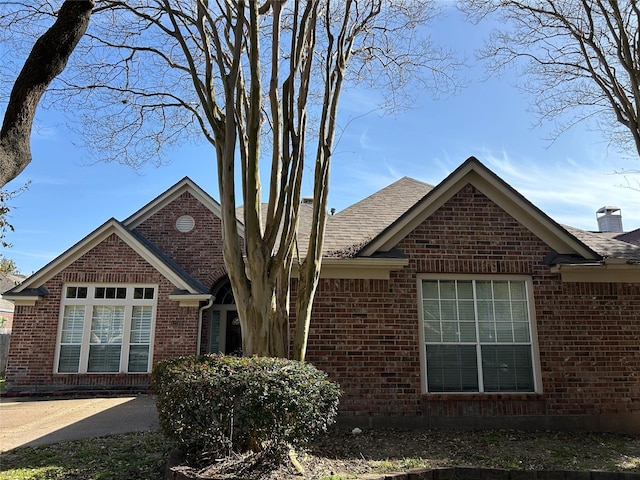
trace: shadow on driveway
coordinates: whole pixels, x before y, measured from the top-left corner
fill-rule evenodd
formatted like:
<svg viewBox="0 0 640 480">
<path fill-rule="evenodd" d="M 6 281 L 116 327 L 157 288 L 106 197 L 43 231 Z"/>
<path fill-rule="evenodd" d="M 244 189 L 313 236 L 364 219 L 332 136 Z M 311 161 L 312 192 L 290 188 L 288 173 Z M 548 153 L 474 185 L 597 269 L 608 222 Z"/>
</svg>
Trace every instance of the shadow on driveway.
<svg viewBox="0 0 640 480">
<path fill-rule="evenodd" d="M 141 395 L 124 397 L 92 398 L 81 399 L 77 398 L 62 399 L 20 398 L 16 399 L 4 398 L 0 400 L 0 453 L 22 446 L 33 446 L 86 438 L 91 438 L 129 432 L 154 430 L 159 428 L 155 397 L 151 395 Z"/>
</svg>

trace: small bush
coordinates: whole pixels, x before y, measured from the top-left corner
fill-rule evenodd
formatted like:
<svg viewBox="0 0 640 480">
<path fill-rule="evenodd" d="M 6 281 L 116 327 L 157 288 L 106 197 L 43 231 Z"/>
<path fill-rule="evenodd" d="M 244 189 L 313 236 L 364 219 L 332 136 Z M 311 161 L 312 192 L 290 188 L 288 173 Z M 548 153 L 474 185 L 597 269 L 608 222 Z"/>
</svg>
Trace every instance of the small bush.
<svg viewBox="0 0 640 480">
<path fill-rule="evenodd" d="M 204 453 L 218 457 L 250 451 L 260 451 L 272 457 L 282 454 L 290 445 L 294 447 L 303 445 L 334 422 L 340 394 L 339 386 L 328 380 L 326 374 L 309 364 L 283 359 L 260 357 L 235 357 L 219 355 L 177 357 L 157 364 L 153 371 L 153 384 L 156 395 L 161 426 L 166 435 L 176 441 L 187 453 L 200 455 Z"/>
</svg>

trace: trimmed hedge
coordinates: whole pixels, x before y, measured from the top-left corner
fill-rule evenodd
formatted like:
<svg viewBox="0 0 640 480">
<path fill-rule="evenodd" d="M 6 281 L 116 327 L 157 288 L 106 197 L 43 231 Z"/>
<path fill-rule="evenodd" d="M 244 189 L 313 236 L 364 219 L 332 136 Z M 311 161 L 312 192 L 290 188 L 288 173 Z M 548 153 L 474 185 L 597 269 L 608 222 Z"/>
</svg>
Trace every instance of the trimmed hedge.
<svg viewBox="0 0 640 480">
<path fill-rule="evenodd" d="M 303 445 L 335 421 L 340 393 L 339 386 L 327 379 L 327 375 L 310 364 L 285 359 L 261 357 L 236 357 L 219 355 L 177 357 L 161 362 L 154 367 L 152 376 L 161 427 L 166 435 L 178 443 L 185 453 L 221 457 L 249 451 L 260 451 L 269 456 L 278 456 L 289 448 Z"/>
</svg>

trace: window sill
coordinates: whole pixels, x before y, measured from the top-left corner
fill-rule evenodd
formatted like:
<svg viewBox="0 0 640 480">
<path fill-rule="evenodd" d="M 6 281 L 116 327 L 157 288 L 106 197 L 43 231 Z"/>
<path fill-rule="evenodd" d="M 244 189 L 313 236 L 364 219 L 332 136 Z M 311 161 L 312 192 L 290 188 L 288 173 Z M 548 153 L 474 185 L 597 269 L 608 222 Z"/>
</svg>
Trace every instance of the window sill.
<svg viewBox="0 0 640 480">
<path fill-rule="evenodd" d="M 430 394 L 423 394 L 423 399 L 427 401 L 499 401 L 503 400 L 508 401 L 538 401 L 546 398 L 545 394 L 533 393 L 444 393 Z"/>
</svg>

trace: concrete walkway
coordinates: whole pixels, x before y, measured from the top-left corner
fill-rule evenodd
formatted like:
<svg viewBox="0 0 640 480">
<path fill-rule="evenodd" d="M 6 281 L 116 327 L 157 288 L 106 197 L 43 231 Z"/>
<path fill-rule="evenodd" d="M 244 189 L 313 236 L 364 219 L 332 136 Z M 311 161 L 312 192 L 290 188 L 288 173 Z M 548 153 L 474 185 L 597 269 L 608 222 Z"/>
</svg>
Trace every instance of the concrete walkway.
<svg viewBox="0 0 640 480">
<path fill-rule="evenodd" d="M 90 438 L 127 432 L 153 430 L 159 428 L 155 397 L 150 395 L 81 399 L 77 398 L 0 398 L 0 452 L 4 452 L 20 446 L 33 446 L 85 438 Z"/>
</svg>

